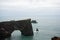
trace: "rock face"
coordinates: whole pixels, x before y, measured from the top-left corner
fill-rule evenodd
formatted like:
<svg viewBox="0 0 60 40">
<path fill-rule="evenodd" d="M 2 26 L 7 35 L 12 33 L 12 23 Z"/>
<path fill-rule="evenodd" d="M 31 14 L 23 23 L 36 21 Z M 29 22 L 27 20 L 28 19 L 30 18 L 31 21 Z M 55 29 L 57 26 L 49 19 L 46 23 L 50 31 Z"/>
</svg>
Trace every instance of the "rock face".
<svg viewBox="0 0 60 40">
<path fill-rule="evenodd" d="M 11 33 L 15 30 L 20 30 L 22 35 L 27 36 L 33 36 L 33 31 L 31 23 L 31 19 L 26 19 L 26 20 L 14 21 L 10 21 L 0 22 L 0 38 L 6 38 L 11 36 Z"/>
<path fill-rule="evenodd" d="M 60 37 L 54 37 L 50 40 L 60 40 Z"/>
<path fill-rule="evenodd" d="M 37 21 L 36 20 L 32 20 L 31 23 L 37 23 Z"/>
</svg>

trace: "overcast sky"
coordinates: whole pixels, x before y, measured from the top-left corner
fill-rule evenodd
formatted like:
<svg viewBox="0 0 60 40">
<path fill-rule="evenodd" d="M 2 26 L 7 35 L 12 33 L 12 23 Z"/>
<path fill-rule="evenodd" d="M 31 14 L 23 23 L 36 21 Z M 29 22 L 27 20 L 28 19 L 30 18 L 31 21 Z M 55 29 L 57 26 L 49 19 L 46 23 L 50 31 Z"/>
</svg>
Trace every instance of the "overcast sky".
<svg viewBox="0 0 60 40">
<path fill-rule="evenodd" d="M 13 7 L 26 8 L 31 8 L 44 7 L 60 7 L 60 0 L 0 0 L 0 6 L 9 7 Z"/>
<path fill-rule="evenodd" d="M 27 8 L 36 8 L 40 7 L 38 8 L 43 7 L 60 7 L 60 0 L 0 0 L 0 9 L 1 7 L 6 8 L 24 8 L 22 9 Z"/>
<path fill-rule="evenodd" d="M 60 0 L 0 0 L 0 18 L 6 17 L 8 14 L 8 17 L 13 16 L 17 16 L 15 17 L 19 16 L 17 17 L 22 16 L 26 15 L 26 16 L 33 15 L 31 16 L 37 15 L 35 16 L 40 15 L 60 15 Z M 24 14 L 25 15 L 23 15 L 23 14 Z"/>
</svg>

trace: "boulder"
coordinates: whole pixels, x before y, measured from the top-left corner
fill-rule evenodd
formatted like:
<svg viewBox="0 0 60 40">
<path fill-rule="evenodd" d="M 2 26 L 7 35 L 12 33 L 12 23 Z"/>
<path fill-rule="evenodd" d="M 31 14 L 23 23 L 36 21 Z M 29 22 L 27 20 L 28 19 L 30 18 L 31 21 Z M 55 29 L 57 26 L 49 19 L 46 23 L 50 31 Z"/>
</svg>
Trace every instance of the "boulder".
<svg viewBox="0 0 60 40">
<path fill-rule="evenodd" d="M 60 40 L 60 37 L 54 37 L 52 38 L 50 39 L 52 40 Z"/>
</svg>

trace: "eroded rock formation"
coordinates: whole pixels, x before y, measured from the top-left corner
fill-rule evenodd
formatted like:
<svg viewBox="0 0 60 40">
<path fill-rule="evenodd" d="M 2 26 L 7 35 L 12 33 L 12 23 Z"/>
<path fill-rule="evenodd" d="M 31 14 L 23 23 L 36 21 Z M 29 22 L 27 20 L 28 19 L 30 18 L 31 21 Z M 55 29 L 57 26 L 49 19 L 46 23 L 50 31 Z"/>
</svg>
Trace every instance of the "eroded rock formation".
<svg viewBox="0 0 60 40">
<path fill-rule="evenodd" d="M 22 35 L 27 36 L 33 36 L 33 31 L 31 23 L 31 19 L 26 19 L 26 20 L 14 21 L 10 21 L 0 22 L 0 38 L 6 38 L 11 36 L 11 33 L 15 30 L 20 30 Z"/>
</svg>

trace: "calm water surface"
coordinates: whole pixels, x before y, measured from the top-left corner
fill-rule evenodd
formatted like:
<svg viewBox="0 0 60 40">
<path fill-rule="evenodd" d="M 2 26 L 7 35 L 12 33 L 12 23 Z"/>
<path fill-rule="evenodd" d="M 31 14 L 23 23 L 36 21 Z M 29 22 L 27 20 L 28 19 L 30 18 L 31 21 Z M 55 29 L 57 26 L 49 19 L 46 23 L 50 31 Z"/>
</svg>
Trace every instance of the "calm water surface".
<svg viewBox="0 0 60 40">
<path fill-rule="evenodd" d="M 59 17 L 40 17 L 40 19 L 36 19 L 38 23 L 36 24 L 32 24 L 34 33 L 34 36 L 22 36 L 20 31 L 18 30 L 17 30 L 12 33 L 10 38 L 6 39 L 7 40 L 51 40 L 52 37 L 56 36 L 60 37 L 60 21 Z M 39 30 L 38 32 L 34 31 L 36 30 L 37 27 Z"/>
</svg>

